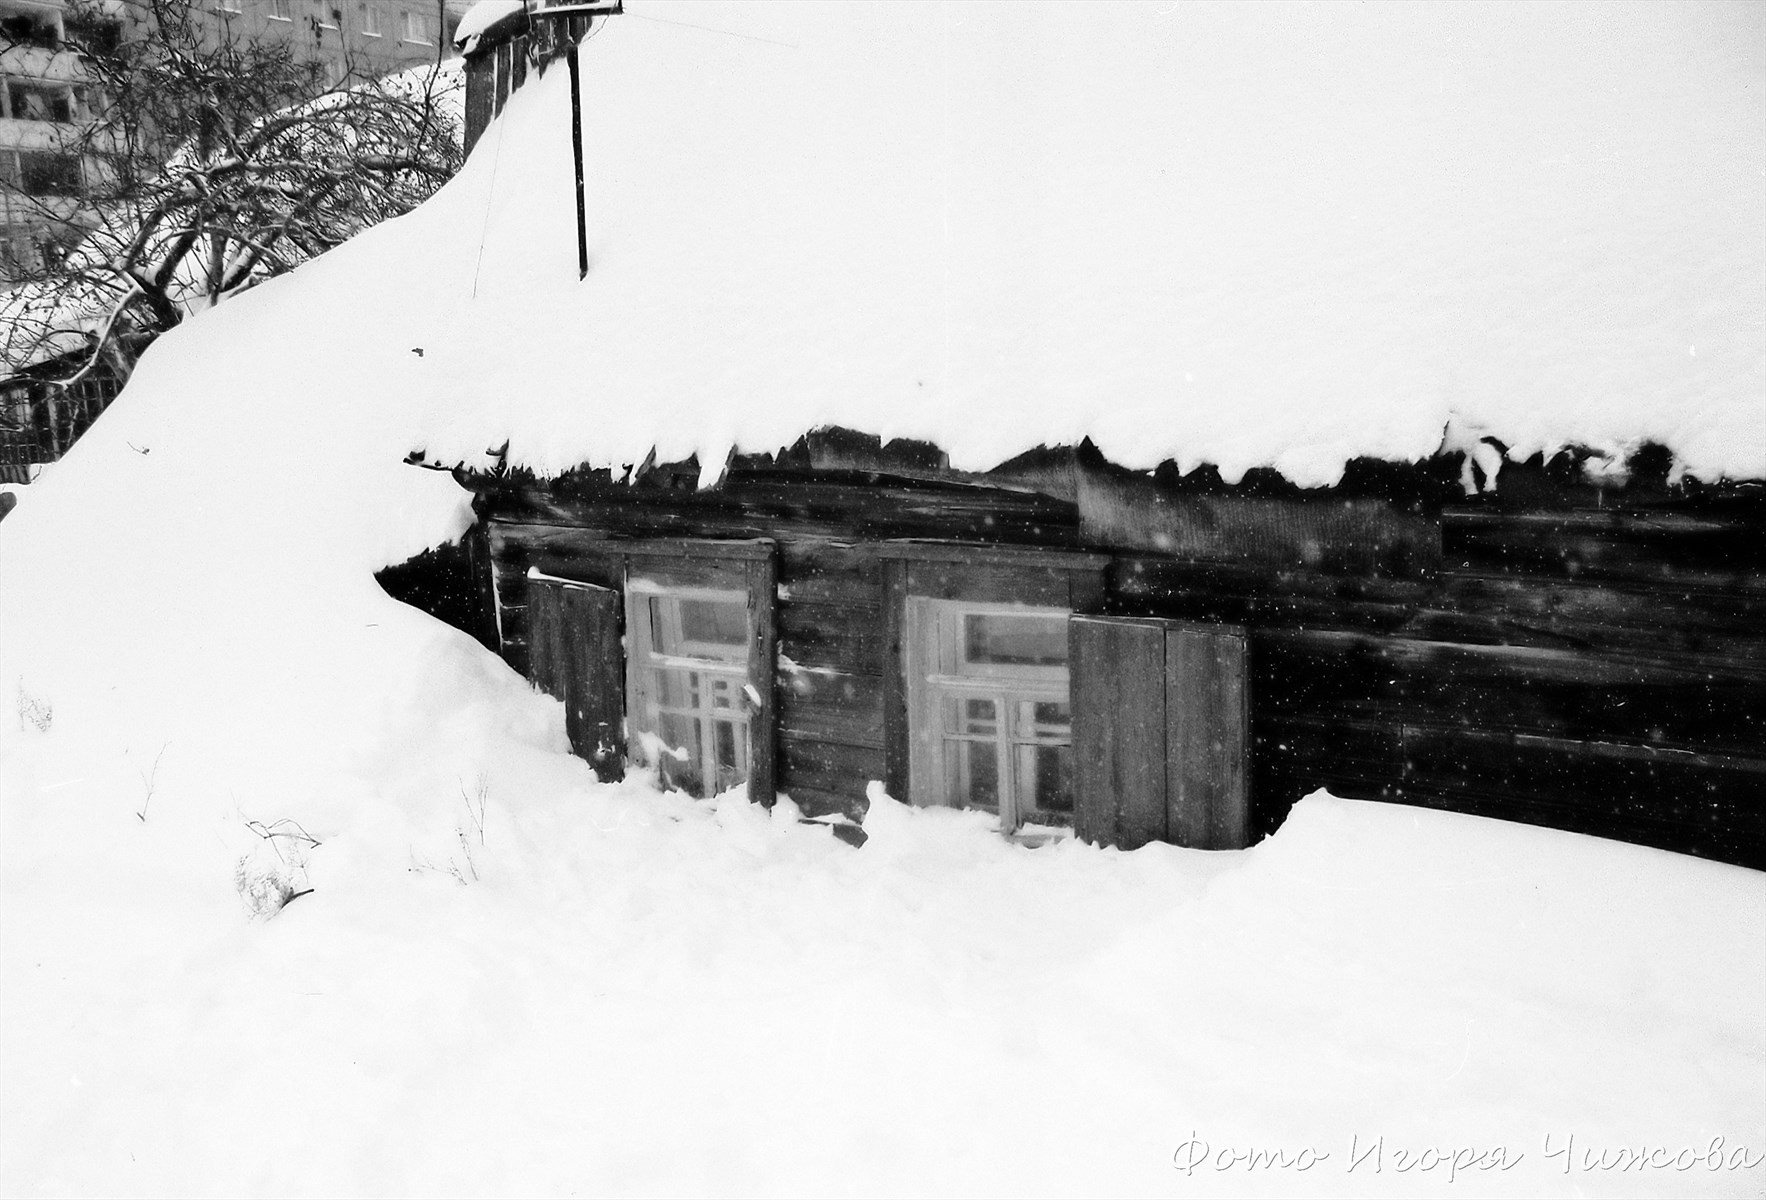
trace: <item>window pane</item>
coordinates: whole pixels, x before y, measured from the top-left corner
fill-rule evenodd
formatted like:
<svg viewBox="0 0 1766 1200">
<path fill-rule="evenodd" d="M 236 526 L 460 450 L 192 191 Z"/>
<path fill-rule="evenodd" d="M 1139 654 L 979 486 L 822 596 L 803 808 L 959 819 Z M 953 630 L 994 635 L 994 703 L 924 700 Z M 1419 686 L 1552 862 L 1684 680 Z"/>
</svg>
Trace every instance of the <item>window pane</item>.
<svg viewBox="0 0 1766 1200">
<path fill-rule="evenodd" d="M 989 741 L 982 742 L 952 740 L 945 741 L 946 795 L 950 804 L 997 811 L 999 807 L 999 791 L 997 743 Z"/>
<path fill-rule="evenodd" d="M 946 733 L 995 738 L 999 732 L 996 701 L 991 698 L 973 698 L 954 695 L 946 697 Z"/>
<path fill-rule="evenodd" d="M 666 668 L 659 668 L 653 672 L 656 683 L 656 696 L 659 703 L 666 708 L 696 708 L 700 706 L 701 686 L 700 673 L 696 671 Z"/>
<path fill-rule="evenodd" d="M 1071 722 L 1070 707 L 1066 701 L 1027 700 L 1015 702 L 1015 722 L 1014 737 L 1025 740 L 1048 741 L 1066 741 L 1070 739 Z"/>
<path fill-rule="evenodd" d="M 1016 785 L 1020 809 L 1047 814 L 1070 814 L 1072 810 L 1070 770 L 1071 750 L 1067 745 L 1020 745 L 1015 748 Z"/>
<path fill-rule="evenodd" d="M 1068 659 L 1067 630 L 1065 618 L 1039 615 L 987 615 L 971 614 L 964 617 L 965 662 L 1010 665 L 1064 666 Z"/>
<path fill-rule="evenodd" d="M 716 777 L 715 790 L 721 792 L 737 785 L 746 778 L 746 750 L 747 732 L 745 723 L 719 720 L 713 723 Z"/>
<path fill-rule="evenodd" d="M 703 747 L 700 724 L 691 718 L 663 712 L 659 717 L 659 735 L 667 747 L 667 751 L 659 755 L 659 772 L 664 786 L 701 794 Z"/>
<path fill-rule="evenodd" d="M 690 642 L 714 643 L 744 648 L 747 638 L 747 616 L 745 603 L 695 599 L 680 599 L 679 604 L 683 639 Z"/>
</svg>

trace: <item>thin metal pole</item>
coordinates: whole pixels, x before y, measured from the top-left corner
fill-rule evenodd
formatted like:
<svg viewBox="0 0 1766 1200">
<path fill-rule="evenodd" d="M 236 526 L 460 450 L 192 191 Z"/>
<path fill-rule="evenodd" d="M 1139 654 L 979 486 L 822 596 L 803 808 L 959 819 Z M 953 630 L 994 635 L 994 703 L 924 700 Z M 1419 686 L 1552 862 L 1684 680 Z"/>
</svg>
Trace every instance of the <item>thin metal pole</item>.
<svg viewBox="0 0 1766 1200">
<path fill-rule="evenodd" d="M 586 227 L 585 177 L 582 143 L 582 117 L 580 72 L 577 43 L 573 39 L 567 53 L 572 103 L 572 147 L 574 156 L 579 280 L 586 277 L 588 262 Z"/>
</svg>

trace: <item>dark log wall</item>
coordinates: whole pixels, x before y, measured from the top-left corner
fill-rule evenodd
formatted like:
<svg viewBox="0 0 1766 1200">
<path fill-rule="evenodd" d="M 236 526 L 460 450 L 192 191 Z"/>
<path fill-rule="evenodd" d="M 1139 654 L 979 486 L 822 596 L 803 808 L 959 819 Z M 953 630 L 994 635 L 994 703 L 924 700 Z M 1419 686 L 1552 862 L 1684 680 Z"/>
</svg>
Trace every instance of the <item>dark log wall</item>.
<svg viewBox="0 0 1766 1200">
<path fill-rule="evenodd" d="M 1566 510 L 1515 512 L 1450 507 L 1439 513 L 1443 552 L 1439 567 L 1412 578 L 1335 577 L 1319 572 L 1125 556 L 1118 559 L 1111 586 L 1118 602 L 1147 613 L 1244 622 L 1252 627 L 1254 769 L 1261 824 L 1279 822 L 1285 800 L 1321 784 L 1343 795 L 1404 801 L 1587 832 L 1766 867 L 1766 523 L 1757 497 L 1724 510 L 1690 514 Z"/>
<path fill-rule="evenodd" d="M 583 551 L 611 537 L 771 538 L 778 544 L 778 787 L 812 810 L 862 811 L 866 783 L 887 777 L 884 707 L 889 668 L 881 540 L 908 538 L 1105 551 L 1110 557 L 1096 611 L 1242 624 L 1250 630 L 1253 811 L 1260 829 L 1273 829 L 1296 797 L 1319 785 L 1348 796 L 1410 802 L 1613 836 L 1755 866 L 1766 866 L 1766 510 L 1759 490 L 1625 508 L 1592 507 L 1585 489 L 1530 496 L 1521 511 L 1444 492 L 1391 499 L 1330 493 L 1238 494 L 1215 486 L 1202 495 L 1047 461 L 1000 475 L 1011 487 L 939 472 L 934 463 L 900 474 L 784 462 L 732 469 L 718 489 L 695 490 L 696 467 L 648 472 L 636 485 L 589 476 L 553 485 L 477 479 L 497 584 L 504 654 L 524 668 L 526 568 L 596 581 Z"/>
</svg>

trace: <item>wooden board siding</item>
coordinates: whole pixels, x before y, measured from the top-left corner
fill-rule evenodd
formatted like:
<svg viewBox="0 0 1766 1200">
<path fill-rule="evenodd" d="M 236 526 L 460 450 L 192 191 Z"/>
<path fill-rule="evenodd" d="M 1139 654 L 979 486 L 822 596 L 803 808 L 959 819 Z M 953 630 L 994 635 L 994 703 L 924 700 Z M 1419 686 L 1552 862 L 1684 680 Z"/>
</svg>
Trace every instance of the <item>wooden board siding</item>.
<svg viewBox="0 0 1766 1200">
<path fill-rule="evenodd" d="M 1599 833 L 1766 867 L 1766 493 L 1689 500 L 1661 511 L 1563 508 L 1523 512 L 1470 503 L 1390 522 L 1363 510 L 1316 527 L 1348 538 L 1364 526 L 1406 555 L 1368 558 L 1357 573 L 1353 546 L 1293 562 L 1292 519 L 1235 557 L 1238 537 L 1196 537 L 1183 555 L 1130 546 L 1085 546 L 1076 503 L 1019 490 L 835 472 L 828 477 L 733 468 L 725 486 L 706 492 L 648 485 L 486 486 L 481 500 L 506 656 L 525 667 L 527 567 L 602 584 L 621 539 L 763 537 L 777 539 L 777 785 L 813 811 L 863 812 L 865 784 L 880 777 L 905 796 L 908 773 L 899 599 L 913 593 L 1070 605 L 1075 611 L 1245 625 L 1249 628 L 1252 821 L 1272 829 L 1295 798 L 1321 785 L 1347 796 L 1397 800 Z M 1286 511 L 1279 505 L 1238 505 L 1233 520 Z M 1438 556 L 1414 522 L 1439 532 Z"/>
</svg>

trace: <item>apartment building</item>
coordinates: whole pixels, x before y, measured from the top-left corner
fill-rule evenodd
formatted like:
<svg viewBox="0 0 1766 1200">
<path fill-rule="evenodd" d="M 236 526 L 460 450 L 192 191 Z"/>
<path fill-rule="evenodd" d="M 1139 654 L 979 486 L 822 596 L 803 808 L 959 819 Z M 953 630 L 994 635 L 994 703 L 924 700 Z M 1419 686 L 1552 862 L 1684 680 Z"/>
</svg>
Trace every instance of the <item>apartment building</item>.
<svg viewBox="0 0 1766 1200">
<path fill-rule="evenodd" d="M 0 289 L 32 273 L 94 220 L 80 198 L 101 163 L 70 150 L 95 101 L 76 48 L 144 34 L 154 16 L 142 0 L 122 0 L 70 5 L 64 0 L 0 0 Z M 349 78 L 370 78 L 452 56 L 452 32 L 467 5 L 463 0 L 206 0 L 192 11 L 200 18 L 204 35 L 218 41 L 289 41 L 301 57 L 321 62 L 331 85 Z"/>
<path fill-rule="evenodd" d="M 43 257 L 73 237 L 84 216 L 80 200 L 85 172 L 81 158 L 65 149 L 88 112 L 89 101 L 80 59 L 68 46 L 66 5 L 60 0 L 0 0 L 0 286 L 39 265 Z"/>
</svg>

